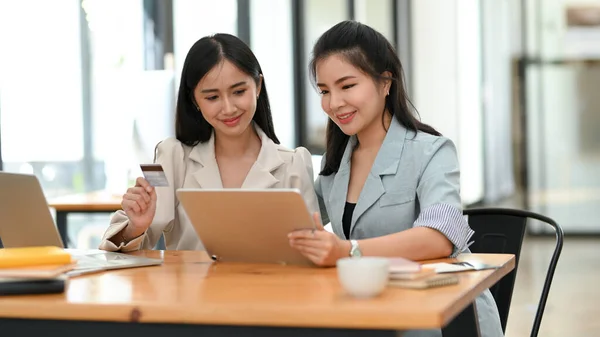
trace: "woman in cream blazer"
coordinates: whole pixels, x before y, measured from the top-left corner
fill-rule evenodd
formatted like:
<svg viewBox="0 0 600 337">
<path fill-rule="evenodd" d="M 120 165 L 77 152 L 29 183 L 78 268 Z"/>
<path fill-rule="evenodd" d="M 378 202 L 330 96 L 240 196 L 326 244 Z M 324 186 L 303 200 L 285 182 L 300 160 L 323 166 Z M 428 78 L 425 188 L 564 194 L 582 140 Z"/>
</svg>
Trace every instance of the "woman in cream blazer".
<svg viewBox="0 0 600 337">
<path fill-rule="evenodd" d="M 204 248 L 178 200 L 175 193 L 178 188 L 300 188 L 308 208 L 313 213 L 318 211 L 318 204 L 313 185 L 313 172 L 311 156 L 305 148 L 288 149 L 280 145 L 274 131 L 267 93 L 259 63 L 249 48 L 237 37 L 227 34 L 217 34 L 199 40 L 190 49 L 183 67 L 176 109 L 176 138 L 169 138 L 158 144 L 155 151 L 155 163 L 161 164 L 169 183 L 169 187 L 151 187 L 145 179 L 140 177 L 123 197 L 122 208 L 113 215 L 99 248 L 111 251 L 131 251 L 139 249 L 152 249 L 163 234 L 167 250 L 200 250 Z"/>
<path fill-rule="evenodd" d="M 173 138 L 166 139 L 157 146 L 155 162 L 162 165 L 170 185 L 169 187 L 156 187 L 157 205 L 156 214 L 151 225 L 143 235 L 118 246 L 111 239 L 128 225 L 128 218 L 124 211 L 120 210 L 115 213 L 100 245 L 100 249 L 112 251 L 131 251 L 139 249 L 152 249 L 164 233 L 166 248 L 170 250 L 203 250 L 203 246 L 175 195 L 176 188 L 222 188 L 219 170 L 215 157 L 213 135 L 208 142 L 190 148 Z M 273 188 L 292 187 L 295 177 L 299 178 L 301 191 L 311 212 L 318 212 L 318 204 L 313 186 L 313 171 L 310 153 L 304 147 L 291 150 L 274 143 L 259 127 L 255 127 L 261 139 L 262 145 L 260 153 L 241 188 Z"/>
</svg>

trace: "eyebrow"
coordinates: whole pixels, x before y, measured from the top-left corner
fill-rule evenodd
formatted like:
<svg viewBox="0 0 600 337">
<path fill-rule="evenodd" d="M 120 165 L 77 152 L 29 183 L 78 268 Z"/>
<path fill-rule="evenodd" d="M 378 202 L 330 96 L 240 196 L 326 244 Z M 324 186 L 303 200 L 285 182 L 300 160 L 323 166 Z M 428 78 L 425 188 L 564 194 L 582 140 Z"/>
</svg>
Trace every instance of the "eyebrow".
<svg viewBox="0 0 600 337">
<path fill-rule="evenodd" d="M 335 84 L 338 84 L 348 79 L 357 78 L 354 76 L 348 75 L 350 76 L 346 76 L 342 77 L 335 81 Z M 317 83 L 317 86 L 326 86 L 325 84 L 321 83 Z"/>
<path fill-rule="evenodd" d="M 248 82 L 244 81 L 243 81 L 236 83 L 230 86 L 230 89 L 232 89 L 246 84 Z M 220 90 L 216 89 L 205 89 L 200 92 L 202 93 L 206 93 L 217 92 Z"/>
</svg>

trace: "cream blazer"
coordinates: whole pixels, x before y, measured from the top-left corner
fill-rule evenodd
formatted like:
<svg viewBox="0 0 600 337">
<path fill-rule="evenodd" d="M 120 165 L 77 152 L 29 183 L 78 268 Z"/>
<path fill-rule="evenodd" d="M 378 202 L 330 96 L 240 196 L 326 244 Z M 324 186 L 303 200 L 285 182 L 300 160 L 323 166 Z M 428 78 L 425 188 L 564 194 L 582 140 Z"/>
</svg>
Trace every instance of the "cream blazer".
<svg viewBox="0 0 600 337">
<path fill-rule="evenodd" d="M 214 134 L 209 141 L 192 147 L 184 145 L 174 138 L 168 138 L 157 145 L 154 162 L 162 165 L 169 183 L 170 187 L 156 187 L 157 199 L 157 207 L 155 216 L 151 225 L 144 234 L 128 242 L 117 245 L 109 240 L 128 225 L 128 217 L 123 210 L 117 211 L 111 218 L 110 224 L 98 248 L 109 251 L 133 251 L 141 249 L 153 249 L 163 234 L 167 250 L 204 250 L 204 247 L 176 197 L 176 188 L 223 188 L 219 170 L 215 157 Z M 299 187 L 311 213 L 317 212 L 319 208 L 314 188 L 313 171 L 311 156 L 307 149 L 300 147 L 293 150 L 274 143 L 259 127 L 254 125 L 262 143 L 258 158 L 250 170 L 241 188 L 280 188 Z M 297 178 L 301 186 L 290 186 Z"/>
</svg>

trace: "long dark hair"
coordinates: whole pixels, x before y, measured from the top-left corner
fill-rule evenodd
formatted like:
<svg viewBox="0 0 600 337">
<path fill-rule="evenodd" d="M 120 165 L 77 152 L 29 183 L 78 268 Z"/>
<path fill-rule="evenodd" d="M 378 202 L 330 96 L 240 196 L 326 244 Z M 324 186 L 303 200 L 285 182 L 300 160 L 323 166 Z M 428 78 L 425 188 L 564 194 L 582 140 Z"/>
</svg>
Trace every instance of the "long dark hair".
<svg viewBox="0 0 600 337">
<path fill-rule="evenodd" d="M 317 41 L 312 52 L 313 57 L 310 63 L 309 68 L 313 82 L 316 82 L 316 64 L 331 55 L 339 54 L 348 62 L 370 76 L 377 83 L 387 80 L 391 80 L 389 94 L 385 100 L 385 108 L 404 127 L 415 132 L 420 131 L 435 135 L 441 135 L 434 128 L 419 121 L 413 114 L 409 106 L 413 107 L 407 96 L 404 83 L 404 76 L 402 66 L 394 48 L 384 36 L 369 26 L 353 21 L 344 21 L 337 24 L 324 33 Z M 319 174 L 327 176 L 337 172 L 345 149 L 350 137 L 342 132 L 340 128 L 330 119 L 327 123 L 325 165 Z M 388 71 L 391 77 L 386 77 L 381 74 Z"/>
<path fill-rule="evenodd" d="M 224 60 L 230 61 L 239 69 L 253 78 L 257 86 L 261 83 L 262 70 L 258 61 L 248 46 L 241 39 L 229 34 L 217 34 L 200 38 L 190 49 L 186 57 L 183 67 L 177 100 L 175 125 L 176 131 L 176 138 L 181 142 L 189 146 L 194 146 L 210 139 L 213 128 L 204 118 L 198 109 L 193 94 L 194 90 L 201 79 L 215 66 Z M 253 120 L 273 142 L 279 145 L 279 141 L 275 133 L 272 119 L 271 110 L 264 77 L 262 83 Z"/>
</svg>

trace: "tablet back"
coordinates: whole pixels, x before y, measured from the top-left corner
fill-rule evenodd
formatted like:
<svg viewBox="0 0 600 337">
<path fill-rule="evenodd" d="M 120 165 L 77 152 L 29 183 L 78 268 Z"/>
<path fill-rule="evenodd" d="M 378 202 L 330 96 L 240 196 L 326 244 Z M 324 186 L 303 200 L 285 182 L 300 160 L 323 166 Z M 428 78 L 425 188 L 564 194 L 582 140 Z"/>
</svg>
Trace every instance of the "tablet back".
<svg viewBox="0 0 600 337">
<path fill-rule="evenodd" d="M 296 189 L 220 189 L 216 190 L 202 189 L 177 189 L 177 196 L 196 232 L 207 251 L 215 260 L 227 262 L 270 263 L 300 265 L 313 265 L 310 261 L 296 250 L 290 247 L 287 235 L 293 230 L 314 228 L 312 217 L 300 192 Z"/>
</svg>

